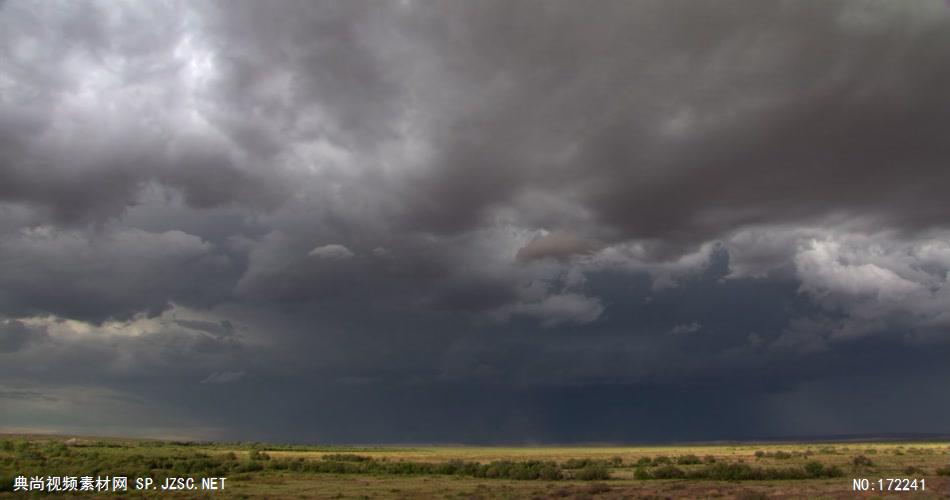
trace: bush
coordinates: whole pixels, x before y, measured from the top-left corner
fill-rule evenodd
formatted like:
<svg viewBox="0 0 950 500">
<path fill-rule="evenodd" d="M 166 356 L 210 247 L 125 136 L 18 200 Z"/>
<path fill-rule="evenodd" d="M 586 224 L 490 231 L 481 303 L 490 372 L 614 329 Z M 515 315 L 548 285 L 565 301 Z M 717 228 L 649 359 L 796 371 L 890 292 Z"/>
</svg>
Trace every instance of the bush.
<svg viewBox="0 0 950 500">
<path fill-rule="evenodd" d="M 562 479 L 562 473 L 556 466 L 552 465 L 547 465 L 541 469 L 539 479 L 547 481 L 558 480 Z"/>
<path fill-rule="evenodd" d="M 563 463 L 562 466 L 565 469 L 571 470 L 576 469 L 580 469 L 593 463 L 593 461 L 589 459 L 576 459 L 572 458 Z"/>
<path fill-rule="evenodd" d="M 652 464 L 655 466 L 657 466 L 671 463 L 669 457 L 663 456 L 658 456 L 653 459 Z"/>
<path fill-rule="evenodd" d="M 693 454 L 687 454 L 689 455 L 684 455 L 677 457 L 676 463 L 680 465 L 694 465 L 702 463 L 699 457 Z"/>
<path fill-rule="evenodd" d="M 826 477 L 839 477 L 843 475 L 843 472 L 836 466 L 825 466 L 819 462 L 809 462 L 804 467 L 805 471 L 813 478 Z"/>
<path fill-rule="evenodd" d="M 774 480 L 803 479 L 829 477 L 838 477 L 842 475 L 841 470 L 834 466 L 826 467 L 819 462 L 812 462 L 801 468 L 796 467 L 782 468 L 765 468 L 755 467 L 742 463 L 727 463 L 719 462 L 707 465 L 702 469 L 686 471 L 672 465 L 656 468 L 651 472 L 642 468 L 635 472 L 636 479 L 674 479 L 678 478 L 705 479 L 724 481 Z"/>
<path fill-rule="evenodd" d="M 685 472 L 681 469 L 673 465 L 667 465 L 665 466 L 659 467 L 653 470 L 651 475 L 655 479 L 673 479 L 682 478 L 686 476 Z"/>
<path fill-rule="evenodd" d="M 252 449 L 249 453 L 249 459 L 253 461 L 270 460 L 270 456 L 263 452 L 258 449 Z"/>
<path fill-rule="evenodd" d="M 575 478 L 581 480 L 587 481 L 598 480 L 605 480 L 610 478 L 607 468 L 601 465 L 589 465 L 575 472 Z"/>
<path fill-rule="evenodd" d="M 648 466 L 652 464 L 652 459 L 649 457 L 642 457 L 637 460 L 636 465 L 639 466 Z"/>
<path fill-rule="evenodd" d="M 944 476 L 950 476 L 950 466 L 944 466 L 946 467 L 941 467 L 937 469 L 935 471 L 937 475 Z"/>
<path fill-rule="evenodd" d="M 906 475 L 923 474 L 924 470 L 915 466 L 907 466 L 902 472 Z"/>
<path fill-rule="evenodd" d="M 852 461 L 855 466 L 874 466 L 873 462 L 868 458 L 863 455 L 859 455 L 854 457 Z"/>
<path fill-rule="evenodd" d="M 706 455 L 705 457 L 704 455 L 703 461 L 704 463 L 709 464 L 716 463 L 717 460 L 715 456 L 710 455 Z"/>
</svg>

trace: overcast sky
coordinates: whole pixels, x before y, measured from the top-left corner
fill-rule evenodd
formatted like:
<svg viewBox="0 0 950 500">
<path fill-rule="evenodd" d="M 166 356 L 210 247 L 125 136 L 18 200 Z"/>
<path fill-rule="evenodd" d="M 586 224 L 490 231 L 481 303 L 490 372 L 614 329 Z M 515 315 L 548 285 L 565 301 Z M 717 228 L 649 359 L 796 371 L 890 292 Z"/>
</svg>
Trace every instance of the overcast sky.
<svg viewBox="0 0 950 500">
<path fill-rule="evenodd" d="M 877 433 L 950 433 L 950 4 L 942 0 L 880 1 L 340 1 L 312 2 L 0 2 L 0 431 L 312 442 L 562 443 L 664 441 Z"/>
</svg>

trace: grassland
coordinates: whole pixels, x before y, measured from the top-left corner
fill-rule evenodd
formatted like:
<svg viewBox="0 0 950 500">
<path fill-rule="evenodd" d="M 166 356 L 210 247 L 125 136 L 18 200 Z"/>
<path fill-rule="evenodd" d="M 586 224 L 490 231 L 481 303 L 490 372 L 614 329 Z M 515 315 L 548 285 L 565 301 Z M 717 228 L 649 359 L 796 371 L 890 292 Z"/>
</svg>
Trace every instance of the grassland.
<svg viewBox="0 0 950 500">
<path fill-rule="evenodd" d="M 349 447 L 285 446 L 248 443 L 191 443 L 144 440 L 37 436 L 0 436 L 0 498 L 22 498 L 44 494 L 11 492 L 15 476 L 129 476 L 154 478 L 157 485 L 172 477 L 227 477 L 225 490 L 210 492 L 127 491 L 122 497 L 217 498 L 739 498 L 945 498 L 950 496 L 950 464 L 947 444 L 934 442 L 894 443 L 754 443 L 680 446 L 487 447 Z M 853 478 L 868 478 L 873 484 L 880 478 L 916 478 L 926 480 L 926 490 L 904 492 L 852 491 Z M 91 498 L 97 494 L 56 493 L 61 498 Z"/>
</svg>

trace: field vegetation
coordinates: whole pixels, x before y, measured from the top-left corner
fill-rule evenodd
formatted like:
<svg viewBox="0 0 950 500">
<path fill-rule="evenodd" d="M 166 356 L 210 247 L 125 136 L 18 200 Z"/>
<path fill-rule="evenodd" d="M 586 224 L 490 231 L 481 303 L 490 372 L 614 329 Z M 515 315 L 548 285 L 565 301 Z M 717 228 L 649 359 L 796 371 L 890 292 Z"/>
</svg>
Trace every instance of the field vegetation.
<svg viewBox="0 0 950 500">
<path fill-rule="evenodd" d="M 168 493 L 176 498 L 345 498 L 612 498 L 653 496 L 667 498 L 715 497 L 726 498 L 799 498 L 804 497 L 851 498 L 853 478 L 925 478 L 928 490 L 916 492 L 915 498 L 940 497 L 950 491 L 947 444 L 939 443 L 733 444 L 722 445 L 631 447 L 405 447 L 272 445 L 257 443 L 209 443 L 37 436 L 0 436 L 0 497 L 25 497 L 24 493 L 11 491 L 16 476 L 116 476 L 153 478 L 157 484 L 174 477 L 227 477 L 226 491 Z M 125 496 L 135 497 L 142 492 L 130 491 Z"/>
</svg>

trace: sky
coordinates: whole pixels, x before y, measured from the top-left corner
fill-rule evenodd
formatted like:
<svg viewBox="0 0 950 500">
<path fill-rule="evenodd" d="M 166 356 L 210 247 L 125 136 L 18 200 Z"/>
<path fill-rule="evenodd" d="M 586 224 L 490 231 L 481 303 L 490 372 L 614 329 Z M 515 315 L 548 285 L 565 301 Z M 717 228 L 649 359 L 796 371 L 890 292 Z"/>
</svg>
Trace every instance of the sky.
<svg viewBox="0 0 950 500">
<path fill-rule="evenodd" d="M 621 443 L 950 432 L 950 5 L 943 0 L 649 1 L 426 1 L 29 2 L 0 2 L 0 431 L 309 443 Z"/>
</svg>

